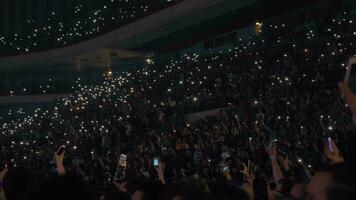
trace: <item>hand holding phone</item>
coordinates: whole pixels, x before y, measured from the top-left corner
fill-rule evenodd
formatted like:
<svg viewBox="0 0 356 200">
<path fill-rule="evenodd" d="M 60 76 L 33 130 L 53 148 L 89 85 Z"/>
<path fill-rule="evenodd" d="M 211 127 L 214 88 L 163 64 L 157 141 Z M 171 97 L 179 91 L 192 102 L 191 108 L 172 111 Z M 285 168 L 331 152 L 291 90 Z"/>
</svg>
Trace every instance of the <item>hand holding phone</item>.
<svg viewBox="0 0 356 200">
<path fill-rule="evenodd" d="M 164 184 L 165 184 L 164 171 L 164 165 L 163 167 L 160 161 L 159 157 L 155 157 L 152 162 L 152 164 L 158 175 L 158 179 Z"/>
<path fill-rule="evenodd" d="M 328 137 L 328 147 L 330 151 L 330 152 L 334 152 L 334 148 L 333 143 L 331 137 Z"/>
<path fill-rule="evenodd" d="M 252 175 L 253 177 L 253 173 L 251 167 L 251 162 L 252 161 L 248 160 L 248 164 L 246 165 L 245 163 L 241 163 L 240 170 L 239 169 L 240 173 L 241 173 L 247 178 L 251 177 Z"/>
<path fill-rule="evenodd" d="M 154 167 L 159 167 L 160 164 L 159 159 L 158 157 L 154 157 L 153 162 L 154 163 L 152 163 Z"/>
<path fill-rule="evenodd" d="M 123 154 L 121 154 L 119 158 L 119 159 L 118 163 L 119 167 L 126 167 L 127 161 L 127 155 Z"/>
<path fill-rule="evenodd" d="M 224 166 L 222 171 L 225 173 L 228 173 L 229 171 L 229 166 L 227 165 L 225 166 Z"/>
<path fill-rule="evenodd" d="M 331 161 L 331 163 L 340 163 L 344 162 L 344 160 L 338 149 L 338 148 L 335 143 L 334 140 L 329 137 L 328 139 L 328 143 L 326 146 L 325 144 L 324 153 L 327 159 Z"/>
<path fill-rule="evenodd" d="M 62 144 L 56 152 L 55 151 L 54 157 L 54 161 L 56 165 L 57 172 L 61 175 L 65 174 L 65 169 L 63 165 L 63 161 L 65 152 L 65 146 L 63 145 Z"/>
<path fill-rule="evenodd" d="M 65 149 L 65 145 L 61 145 L 57 151 L 56 154 L 59 156 L 63 154 Z"/>
</svg>

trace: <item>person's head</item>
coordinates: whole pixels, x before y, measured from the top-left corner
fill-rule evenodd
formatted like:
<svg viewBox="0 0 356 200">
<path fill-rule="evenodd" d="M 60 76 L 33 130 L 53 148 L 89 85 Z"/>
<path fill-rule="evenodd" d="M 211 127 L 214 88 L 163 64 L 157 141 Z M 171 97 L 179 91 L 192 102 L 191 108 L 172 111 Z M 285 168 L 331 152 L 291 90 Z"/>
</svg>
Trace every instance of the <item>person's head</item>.
<svg viewBox="0 0 356 200">
<path fill-rule="evenodd" d="M 326 171 L 320 171 L 322 172 L 317 172 L 312 178 L 309 183 L 307 187 L 307 199 L 310 200 L 326 200 L 326 189 L 331 185 L 332 181 L 332 174 Z"/>
<path fill-rule="evenodd" d="M 305 197 L 306 184 L 300 183 L 296 183 L 298 184 L 294 184 L 291 189 L 290 194 L 293 197 L 299 199 L 303 199 L 304 195 Z"/>
<path fill-rule="evenodd" d="M 75 176 L 67 175 L 63 175 L 65 176 L 60 176 L 49 178 L 42 182 L 34 191 L 29 194 L 25 199 L 30 200 L 34 199 L 39 200 L 46 200 L 50 199 L 55 200 L 61 200 L 65 199 L 70 200 L 85 199 L 89 200 L 94 199 L 93 195 L 91 191 L 81 178 Z"/>
<path fill-rule="evenodd" d="M 234 199 L 243 200 L 247 200 L 249 199 L 247 193 L 242 189 L 236 186 L 232 185 L 227 185 L 222 188 L 218 189 L 214 196 L 216 199 L 225 200 L 236 200 Z"/>
<path fill-rule="evenodd" d="M 180 200 L 208 200 L 212 199 L 208 192 L 205 191 L 195 187 L 192 185 L 186 182 L 184 183 L 171 184 L 167 189 L 167 195 L 165 199 Z"/>
<path fill-rule="evenodd" d="M 314 175 L 310 181 L 307 187 L 307 200 L 328 200 L 328 192 L 330 188 L 333 192 L 332 188 L 337 185 L 342 185 L 347 186 L 351 188 L 354 188 L 356 184 L 355 176 L 355 172 L 351 167 L 344 164 L 336 164 L 338 165 L 333 165 L 321 170 Z M 335 191 L 341 191 L 336 188 Z"/>
<path fill-rule="evenodd" d="M 136 188 L 132 193 L 131 198 L 133 200 L 158 200 L 163 199 L 164 193 L 163 194 L 164 188 L 164 186 L 159 182 L 141 182 L 143 183 L 139 183 Z"/>
<path fill-rule="evenodd" d="M 29 190 L 29 185 L 30 187 L 33 177 L 33 175 L 28 169 L 24 168 L 12 168 L 14 169 L 10 169 L 4 179 L 3 184 L 4 189 L 6 192 L 6 196 L 8 200 L 17 199 L 21 197 Z"/>
<path fill-rule="evenodd" d="M 109 192 L 102 196 L 104 197 L 100 198 L 103 200 L 129 200 L 131 199 L 129 195 L 129 194 L 123 192 L 115 191 L 117 190 Z"/>
<path fill-rule="evenodd" d="M 253 195 L 255 200 L 269 200 L 270 198 L 270 194 L 269 185 L 264 178 L 265 177 L 261 177 L 263 176 L 256 178 L 253 183 L 253 187 L 254 195 Z"/>
<path fill-rule="evenodd" d="M 356 198 L 356 187 L 354 186 L 339 184 L 334 184 L 327 189 L 326 194 L 326 200 L 352 200 Z"/>
<path fill-rule="evenodd" d="M 281 179 L 278 185 L 277 184 L 278 188 L 277 186 L 277 191 L 284 195 L 290 194 L 292 188 L 294 184 L 294 181 L 291 179 Z"/>
</svg>

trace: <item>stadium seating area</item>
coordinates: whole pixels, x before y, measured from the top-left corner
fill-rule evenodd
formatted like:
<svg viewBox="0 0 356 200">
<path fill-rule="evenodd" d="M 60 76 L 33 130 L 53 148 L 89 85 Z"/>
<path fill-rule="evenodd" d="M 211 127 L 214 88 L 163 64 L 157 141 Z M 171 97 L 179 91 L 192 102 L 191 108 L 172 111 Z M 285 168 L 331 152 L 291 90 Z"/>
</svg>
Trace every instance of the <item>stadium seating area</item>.
<svg viewBox="0 0 356 200">
<path fill-rule="evenodd" d="M 28 19 L 25 29 L 26 31 L 20 34 L 8 35 L 0 36 L 0 55 L 4 56 L 8 55 L 27 54 L 33 52 L 52 49 L 70 45 L 87 40 L 94 37 L 124 25 L 128 24 L 181 1 L 182 0 L 102 0 L 93 5 L 89 3 L 77 4 L 69 14 L 63 19 L 58 17 L 55 12 L 52 12 L 46 23 L 41 23 L 41 25 L 36 25 L 36 22 L 32 19 Z"/>
<path fill-rule="evenodd" d="M 8 200 L 24 195 L 29 199 L 94 199 L 99 196 L 103 199 L 303 199 L 352 199 L 355 195 L 355 168 L 348 168 L 355 160 L 354 138 L 351 113 L 348 109 L 353 105 L 341 98 L 338 83 L 344 76 L 347 58 L 356 53 L 354 18 L 346 11 L 327 18 L 306 30 L 296 30 L 283 24 L 262 24 L 263 37 L 256 36 L 247 41 L 238 40 L 235 47 L 226 52 L 212 52 L 208 55 L 188 54 L 177 60 L 172 60 L 164 65 L 152 65 L 118 74 L 107 74 L 104 82 L 94 86 L 81 85 L 79 89 L 68 98 L 59 100 L 51 109 L 38 109 L 35 114 L 18 120 L 4 123 L 0 129 L 1 160 L 7 165 L 0 175 Z M 188 121 L 185 115 L 220 108 L 217 114 L 200 119 Z M 55 153 L 60 145 L 65 145 L 65 153 Z M 29 186 L 37 184 L 36 188 L 27 193 Z M 66 36 L 59 36 L 64 39 L 59 44 L 64 44 Z M 83 31 L 79 37 L 87 34 Z"/>
</svg>

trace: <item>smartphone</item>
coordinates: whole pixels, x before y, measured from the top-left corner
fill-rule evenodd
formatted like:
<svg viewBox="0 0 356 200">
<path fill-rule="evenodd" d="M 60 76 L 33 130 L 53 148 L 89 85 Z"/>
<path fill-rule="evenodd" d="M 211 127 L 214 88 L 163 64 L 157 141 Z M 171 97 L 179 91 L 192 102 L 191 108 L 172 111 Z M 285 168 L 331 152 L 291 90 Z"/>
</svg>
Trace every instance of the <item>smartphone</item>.
<svg viewBox="0 0 356 200">
<path fill-rule="evenodd" d="M 356 94 L 356 56 L 354 56 L 350 58 L 348 62 L 345 78 L 345 81 L 348 85 L 351 91 L 355 96 Z"/>
<path fill-rule="evenodd" d="M 153 160 L 153 165 L 154 167 L 158 167 L 159 165 L 159 158 L 157 157 L 156 156 Z"/>
<path fill-rule="evenodd" d="M 119 165 L 122 166 L 126 166 L 127 155 L 123 154 L 121 154 L 119 160 Z"/>
<path fill-rule="evenodd" d="M 61 145 L 57 151 L 57 153 L 56 151 L 57 155 L 62 155 L 65 149 L 65 145 Z"/>
<path fill-rule="evenodd" d="M 229 166 L 227 165 L 223 167 L 223 172 L 228 172 L 229 170 Z"/>
<path fill-rule="evenodd" d="M 331 137 L 328 137 L 328 147 L 331 152 L 334 152 L 334 147 L 333 146 Z"/>
</svg>

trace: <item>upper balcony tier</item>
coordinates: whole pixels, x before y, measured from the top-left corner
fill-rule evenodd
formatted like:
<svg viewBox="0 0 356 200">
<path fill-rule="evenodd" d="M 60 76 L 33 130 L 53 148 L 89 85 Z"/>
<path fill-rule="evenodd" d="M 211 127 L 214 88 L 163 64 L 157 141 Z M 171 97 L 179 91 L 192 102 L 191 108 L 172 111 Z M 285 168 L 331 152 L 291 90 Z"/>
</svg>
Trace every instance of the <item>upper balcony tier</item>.
<svg viewBox="0 0 356 200">
<path fill-rule="evenodd" d="M 25 54 L 41 51 L 45 51 L 53 49 L 60 48 L 75 44 L 91 39 L 148 16 L 172 6 L 185 0 L 101 0 L 97 2 L 89 1 L 85 1 L 81 3 L 76 2 L 65 14 L 59 14 L 55 12 L 53 7 L 42 5 L 41 11 L 48 13 L 46 19 L 37 18 L 37 19 L 27 18 L 21 15 L 21 9 L 25 11 L 30 7 L 35 6 L 16 0 L 13 2 L 4 1 L 0 6 L 3 11 L 4 20 L 0 20 L 7 24 L 11 21 L 11 27 L 17 26 L 15 24 L 20 24 L 22 31 L 16 32 L 3 30 L 3 35 L 0 34 L 0 56 L 9 56 Z M 1 29 L 4 29 L 5 24 L 0 23 Z M 9 6 L 18 2 L 19 5 Z M 41 10 L 37 9 L 38 13 Z M 41 2 L 36 4 L 43 4 Z M 12 7 L 14 10 L 10 11 Z"/>
</svg>

